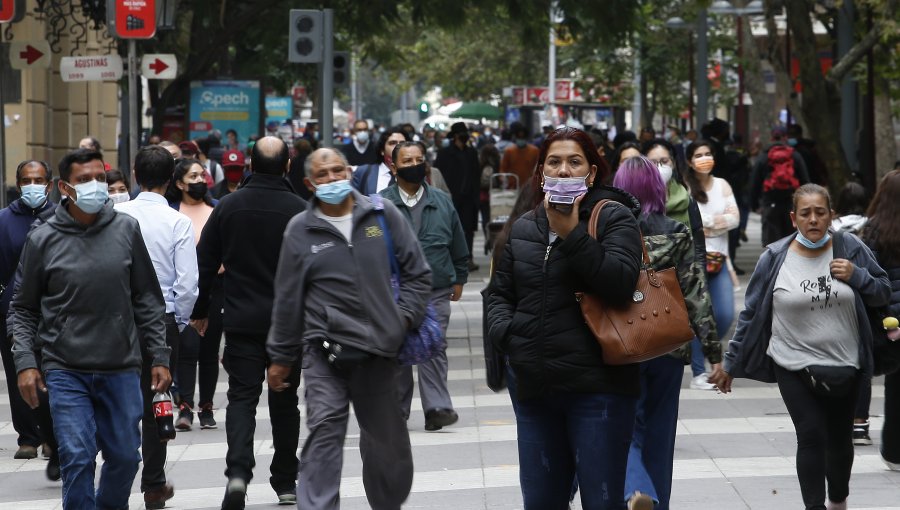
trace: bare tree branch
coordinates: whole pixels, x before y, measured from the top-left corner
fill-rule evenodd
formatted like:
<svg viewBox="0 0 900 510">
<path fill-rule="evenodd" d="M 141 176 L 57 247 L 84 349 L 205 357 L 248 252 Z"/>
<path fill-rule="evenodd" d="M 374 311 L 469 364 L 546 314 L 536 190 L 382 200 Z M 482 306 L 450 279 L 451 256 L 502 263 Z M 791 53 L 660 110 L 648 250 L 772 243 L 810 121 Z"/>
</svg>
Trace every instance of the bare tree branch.
<svg viewBox="0 0 900 510">
<path fill-rule="evenodd" d="M 825 79 L 836 84 L 844 78 L 857 62 L 859 62 L 878 42 L 881 34 L 878 25 L 873 30 L 867 33 L 865 37 L 854 45 L 825 75 Z"/>
</svg>

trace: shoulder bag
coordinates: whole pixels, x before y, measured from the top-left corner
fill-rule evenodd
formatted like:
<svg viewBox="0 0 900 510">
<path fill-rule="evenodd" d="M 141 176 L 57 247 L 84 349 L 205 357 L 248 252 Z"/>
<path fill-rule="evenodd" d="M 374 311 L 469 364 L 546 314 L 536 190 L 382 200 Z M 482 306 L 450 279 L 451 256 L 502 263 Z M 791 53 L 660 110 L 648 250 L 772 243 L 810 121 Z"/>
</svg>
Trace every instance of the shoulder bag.
<svg viewBox="0 0 900 510">
<path fill-rule="evenodd" d="M 603 303 L 601 299 L 588 293 L 576 292 L 576 299 L 580 304 L 584 320 L 602 348 L 604 363 L 608 365 L 621 365 L 642 362 L 669 353 L 692 339 L 694 334 L 691 328 L 685 303 L 674 266 L 657 271 L 652 268 L 643 237 L 640 232 L 643 261 L 641 272 L 630 302 L 621 306 L 611 306 Z M 611 201 L 603 199 L 594 206 L 588 227 L 589 235 L 597 240 L 597 225 L 601 210 Z"/>
<path fill-rule="evenodd" d="M 402 365 L 414 365 L 423 363 L 430 360 L 438 354 L 446 349 L 447 345 L 443 330 L 437 318 L 437 313 L 433 305 L 429 302 L 426 307 L 426 313 L 420 325 L 406 332 L 406 336 L 397 356 L 398 363 Z M 377 217 L 386 242 L 391 269 L 391 284 L 395 301 L 399 299 L 400 279 L 400 270 L 394 249 L 390 228 L 388 227 L 383 208 L 383 199 L 379 194 L 370 196 L 377 212 Z"/>
</svg>

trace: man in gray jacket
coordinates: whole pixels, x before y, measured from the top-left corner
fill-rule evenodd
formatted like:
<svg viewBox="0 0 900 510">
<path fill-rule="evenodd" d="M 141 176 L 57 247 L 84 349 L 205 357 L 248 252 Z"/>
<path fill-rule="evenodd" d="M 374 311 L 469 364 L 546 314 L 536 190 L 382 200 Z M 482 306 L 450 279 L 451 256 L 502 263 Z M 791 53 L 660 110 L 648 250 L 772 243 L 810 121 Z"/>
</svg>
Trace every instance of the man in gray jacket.
<svg viewBox="0 0 900 510">
<path fill-rule="evenodd" d="M 172 380 L 168 369 L 170 349 L 165 342 L 165 304 L 136 219 L 116 213 L 108 196 L 103 160 L 98 152 L 82 148 L 64 156 L 59 166 L 59 190 L 64 199 L 52 218 L 29 233 L 21 257 L 22 283 L 12 303 L 13 350 L 21 395 L 32 408 L 38 406 L 38 392 L 50 392 L 50 406 L 58 438 L 64 509 L 127 508 L 131 488 L 140 460 L 140 422 L 143 402 L 140 387 L 142 348 L 152 356 L 151 385 L 157 391 L 166 391 Z M 99 448 L 105 457 L 98 489 L 94 490 L 95 459 Z M 38 369 L 34 348 L 40 346 L 46 383 Z"/>
<path fill-rule="evenodd" d="M 431 289 L 431 274 L 412 228 L 392 203 L 385 201 L 380 211 L 368 198 L 352 190 L 350 183 L 351 170 L 341 153 L 332 149 L 319 149 L 307 158 L 305 183 L 315 194 L 308 210 L 292 218 L 285 232 L 275 282 L 275 297 L 267 348 L 272 363 L 268 371 L 269 386 L 275 391 L 287 390 L 290 367 L 301 360 L 306 375 L 307 425 L 310 432 L 301 453 L 297 494 L 298 508 L 313 510 L 337 508 L 339 497 L 344 443 L 349 415 L 348 408 L 351 401 L 361 430 L 360 449 L 363 465 L 363 483 L 372 509 L 399 509 L 411 490 L 413 467 L 409 436 L 395 393 L 396 356 L 408 330 L 421 322 Z M 390 280 L 390 262 L 385 236 L 390 234 L 399 268 L 399 296 L 395 299 Z M 390 232 L 383 231 L 378 220 L 382 214 Z"/>
</svg>

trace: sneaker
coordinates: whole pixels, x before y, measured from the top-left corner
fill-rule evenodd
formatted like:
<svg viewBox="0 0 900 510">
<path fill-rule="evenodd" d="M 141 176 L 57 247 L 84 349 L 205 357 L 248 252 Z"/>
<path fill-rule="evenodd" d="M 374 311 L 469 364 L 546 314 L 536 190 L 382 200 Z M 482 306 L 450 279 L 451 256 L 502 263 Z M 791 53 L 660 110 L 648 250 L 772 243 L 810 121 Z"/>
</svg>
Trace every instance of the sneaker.
<svg viewBox="0 0 900 510">
<path fill-rule="evenodd" d="M 716 389 L 715 385 L 708 381 L 708 374 L 704 373 L 692 378 L 690 384 L 690 388 L 700 390 L 712 390 Z"/>
<path fill-rule="evenodd" d="M 244 510 L 246 497 L 247 485 L 244 480 L 237 478 L 231 478 L 228 483 L 223 501 L 222 503 L 221 510 Z"/>
<path fill-rule="evenodd" d="M 443 409 L 439 408 L 430 410 L 425 413 L 425 431 L 436 431 L 441 429 L 445 426 L 452 425 L 458 421 L 458 415 L 453 409 Z"/>
<path fill-rule="evenodd" d="M 867 446 L 873 444 L 872 440 L 869 435 L 869 422 L 867 421 L 863 423 L 854 423 L 852 436 L 854 445 L 859 446 Z"/>
<path fill-rule="evenodd" d="M 475 263 L 473 259 L 470 259 L 468 263 L 468 268 L 469 272 L 474 272 L 479 270 L 479 265 Z"/>
<path fill-rule="evenodd" d="M 889 470 L 894 471 L 900 471 L 900 463 L 894 463 L 887 460 L 882 457 L 883 462 L 885 463 Z"/>
<path fill-rule="evenodd" d="M 200 410 L 198 414 L 201 429 L 217 429 L 217 423 L 214 418 L 214 414 L 212 406 L 212 403 L 202 405 Z"/>
<path fill-rule="evenodd" d="M 278 497 L 278 506 L 296 505 L 297 498 L 296 497 L 296 489 L 293 489 L 276 494 Z"/>
<path fill-rule="evenodd" d="M 628 501 L 627 510 L 653 510 L 654 503 L 651 497 L 636 490 L 634 494 Z"/>
<path fill-rule="evenodd" d="M 26 445 L 21 445 L 18 449 L 14 455 L 14 459 L 36 459 L 38 454 L 36 446 Z"/>
<path fill-rule="evenodd" d="M 185 403 L 182 403 L 179 410 L 179 414 L 175 424 L 176 430 L 183 432 L 192 430 L 192 427 L 194 416 L 190 406 Z"/>
</svg>

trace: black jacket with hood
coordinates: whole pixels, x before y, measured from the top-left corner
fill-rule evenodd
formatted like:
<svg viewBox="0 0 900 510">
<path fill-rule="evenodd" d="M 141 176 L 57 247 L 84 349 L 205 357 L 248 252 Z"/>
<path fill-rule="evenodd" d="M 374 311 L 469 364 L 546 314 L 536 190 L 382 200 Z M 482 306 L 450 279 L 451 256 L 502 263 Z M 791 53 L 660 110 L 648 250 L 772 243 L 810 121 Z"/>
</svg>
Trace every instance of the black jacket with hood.
<svg viewBox="0 0 900 510">
<path fill-rule="evenodd" d="M 634 396 L 639 392 L 638 365 L 608 366 L 603 363 L 601 348 L 585 323 L 574 292 L 581 291 L 589 292 L 612 304 L 622 304 L 631 298 L 639 275 L 642 252 L 636 217 L 640 210 L 637 199 L 622 190 L 607 186 L 598 186 L 587 193 L 580 206 L 578 226 L 566 237 L 548 244 L 550 232 L 548 220 L 543 205 L 519 218 L 514 224 L 487 296 L 489 335 L 495 346 L 507 355 L 518 382 L 519 399 L 540 397 L 562 392 L 610 393 Z M 588 222 L 594 205 L 601 199 L 610 199 L 623 205 L 605 207 L 598 221 L 598 241 L 588 235 Z"/>
</svg>

